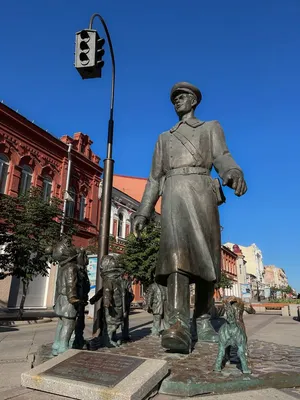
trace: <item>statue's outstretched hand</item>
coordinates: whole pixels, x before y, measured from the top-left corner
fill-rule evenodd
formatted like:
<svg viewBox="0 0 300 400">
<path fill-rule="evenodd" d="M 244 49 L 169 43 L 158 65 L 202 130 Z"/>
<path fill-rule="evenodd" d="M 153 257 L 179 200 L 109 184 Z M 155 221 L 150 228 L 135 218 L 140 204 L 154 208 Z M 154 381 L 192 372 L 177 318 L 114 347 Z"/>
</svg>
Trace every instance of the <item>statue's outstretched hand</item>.
<svg viewBox="0 0 300 400">
<path fill-rule="evenodd" d="M 247 186 L 243 176 L 243 173 L 239 170 L 234 170 L 234 169 L 225 173 L 223 177 L 223 186 L 227 186 L 235 190 L 235 195 L 240 196 L 244 195 L 245 194 L 247 190 Z"/>
<path fill-rule="evenodd" d="M 146 225 L 147 219 L 143 216 L 137 216 L 134 218 L 133 225 L 133 232 L 136 238 L 139 239 L 142 232 Z"/>
</svg>

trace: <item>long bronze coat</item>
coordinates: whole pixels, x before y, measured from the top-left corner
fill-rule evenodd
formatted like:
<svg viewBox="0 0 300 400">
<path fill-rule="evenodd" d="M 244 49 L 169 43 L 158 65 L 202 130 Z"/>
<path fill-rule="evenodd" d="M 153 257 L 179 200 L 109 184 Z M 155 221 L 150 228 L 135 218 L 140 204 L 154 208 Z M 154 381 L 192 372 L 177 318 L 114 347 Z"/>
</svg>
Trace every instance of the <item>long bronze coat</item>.
<svg viewBox="0 0 300 400">
<path fill-rule="evenodd" d="M 152 162 L 152 168 L 139 209 L 136 214 L 149 218 L 160 195 L 162 195 L 161 228 L 161 236 L 158 266 L 156 270 L 156 282 L 166 286 L 166 280 L 169 274 L 180 271 L 189 275 L 191 283 L 200 278 L 210 282 L 219 280 L 220 274 L 220 266 L 221 248 L 219 215 L 216 197 L 210 172 L 213 165 L 221 178 L 228 171 L 234 169 L 241 170 L 232 157 L 227 148 L 223 131 L 218 121 L 203 122 L 194 117 L 184 122 L 180 122 L 171 129 L 161 134 L 156 144 Z M 189 139 L 202 155 L 198 163 L 192 155 L 174 135 L 178 129 Z M 207 174 L 196 174 L 183 171 L 168 177 L 171 171 L 182 167 L 202 167 Z"/>
<path fill-rule="evenodd" d="M 77 283 L 78 279 L 77 272 L 77 266 L 76 261 L 72 261 L 65 263 L 66 262 L 61 262 L 58 267 L 58 271 L 56 285 L 56 296 L 54 310 L 57 316 L 71 319 L 75 319 L 77 314 L 74 304 L 78 299 L 77 288 Z"/>
</svg>

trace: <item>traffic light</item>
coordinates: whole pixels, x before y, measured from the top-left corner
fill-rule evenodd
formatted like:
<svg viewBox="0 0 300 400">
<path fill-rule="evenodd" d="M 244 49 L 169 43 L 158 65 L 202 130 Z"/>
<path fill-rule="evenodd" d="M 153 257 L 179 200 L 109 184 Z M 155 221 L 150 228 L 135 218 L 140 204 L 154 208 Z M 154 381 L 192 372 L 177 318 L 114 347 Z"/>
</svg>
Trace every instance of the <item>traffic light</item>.
<svg viewBox="0 0 300 400">
<path fill-rule="evenodd" d="M 75 67 L 80 74 L 83 79 L 96 78 L 101 78 L 101 71 L 104 64 L 102 58 L 105 52 L 102 46 L 106 43 L 104 38 L 100 38 L 96 30 L 90 29 L 86 29 L 76 33 L 75 52 Z"/>
</svg>

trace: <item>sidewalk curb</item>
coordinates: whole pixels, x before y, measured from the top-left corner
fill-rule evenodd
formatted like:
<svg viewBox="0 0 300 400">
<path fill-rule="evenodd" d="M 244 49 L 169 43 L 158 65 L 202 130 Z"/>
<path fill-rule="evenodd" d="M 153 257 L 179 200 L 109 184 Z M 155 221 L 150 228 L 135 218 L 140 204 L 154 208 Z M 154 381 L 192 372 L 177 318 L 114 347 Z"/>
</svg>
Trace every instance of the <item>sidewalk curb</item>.
<svg viewBox="0 0 300 400">
<path fill-rule="evenodd" d="M 1 316 L 0 319 L 0 330 L 2 326 L 3 327 L 16 327 L 26 325 L 31 325 L 42 324 L 52 322 L 56 320 L 57 318 L 58 317 L 49 318 L 47 317 L 39 319 L 27 320 L 21 320 L 9 321 L 5 319 L 1 319 Z"/>
</svg>

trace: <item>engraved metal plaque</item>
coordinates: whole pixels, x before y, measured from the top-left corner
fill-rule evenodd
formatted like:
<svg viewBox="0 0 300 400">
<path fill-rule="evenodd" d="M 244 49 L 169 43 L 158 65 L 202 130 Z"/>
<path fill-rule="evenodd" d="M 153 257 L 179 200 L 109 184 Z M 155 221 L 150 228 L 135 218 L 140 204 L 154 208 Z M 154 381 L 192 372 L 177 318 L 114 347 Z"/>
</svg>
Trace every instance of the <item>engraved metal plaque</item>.
<svg viewBox="0 0 300 400">
<path fill-rule="evenodd" d="M 134 357 L 123 356 L 97 352 L 80 352 L 53 367 L 41 374 L 45 376 L 52 376 L 94 384 L 109 387 L 113 387 L 121 381 L 145 361 L 145 360 Z"/>
</svg>

